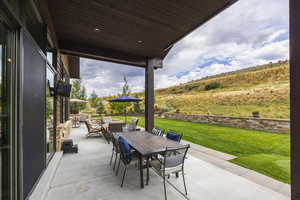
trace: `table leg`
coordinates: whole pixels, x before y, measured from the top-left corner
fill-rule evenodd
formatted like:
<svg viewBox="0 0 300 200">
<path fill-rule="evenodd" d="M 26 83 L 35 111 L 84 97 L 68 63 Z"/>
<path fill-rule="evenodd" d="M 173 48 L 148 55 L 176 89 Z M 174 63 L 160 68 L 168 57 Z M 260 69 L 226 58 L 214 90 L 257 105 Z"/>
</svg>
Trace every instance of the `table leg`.
<svg viewBox="0 0 300 200">
<path fill-rule="evenodd" d="M 140 183 L 142 190 L 144 188 L 144 184 L 143 169 L 143 157 L 140 153 L 140 160 L 139 158 L 140 165 L 139 163 L 140 167 L 139 165 L 140 171 Z"/>
</svg>

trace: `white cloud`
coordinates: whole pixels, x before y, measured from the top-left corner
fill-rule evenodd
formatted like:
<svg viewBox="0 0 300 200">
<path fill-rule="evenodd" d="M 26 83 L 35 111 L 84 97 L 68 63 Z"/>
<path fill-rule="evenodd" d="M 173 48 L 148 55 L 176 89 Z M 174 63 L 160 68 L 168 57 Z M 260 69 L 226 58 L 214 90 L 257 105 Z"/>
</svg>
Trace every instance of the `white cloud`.
<svg viewBox="0 0 300 200">
<path fill-rule="evenodd" d="M 173 47 L 164 61 L 164 68 L 160 69 L 155 72 L 155 88 L 161 88 L 170 86 L 207 76 L 270 62 L 275 62 L 279 60 L 288 59 L 289 51 L 289 37 L 288 0 L 241 0 L 187 36 Z M 82 78 L 90 94 L 94 89 L 99 95 L 108 95 L 115 94 L 121 91 L 121 87 L 124 75 L 128 77 L 132 91 L 142 91 L 144 88 L 144 70 L 140 68 L 85 59 L 81 59 Z"/>
</svg>

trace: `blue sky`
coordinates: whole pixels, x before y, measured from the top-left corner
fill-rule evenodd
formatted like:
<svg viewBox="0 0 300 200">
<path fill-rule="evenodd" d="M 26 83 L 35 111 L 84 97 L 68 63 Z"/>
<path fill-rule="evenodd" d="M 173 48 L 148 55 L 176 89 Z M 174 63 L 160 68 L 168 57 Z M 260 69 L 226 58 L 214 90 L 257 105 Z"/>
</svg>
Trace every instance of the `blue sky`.
<svg viewBox="0 0 300 200">
<path fill-rule="evenodd" d="M 177 43 L 169 53 L 164 61 L 164 67 L 155 71 L 155 88 L 164 88 L 208 76 L 271 62 L 288 59 L 289 53 L 289 31 L 288 0 L 241 0 L 221 13 Z M 123 76 L 127 77 L 132 92 L 144 91 L 144 69 L 130 66 L 81 58 L 81 77 L 89 95 L 93 90 L 100 96 L 114 95 L 120 93 L 123 82 Z"/>
</svg>

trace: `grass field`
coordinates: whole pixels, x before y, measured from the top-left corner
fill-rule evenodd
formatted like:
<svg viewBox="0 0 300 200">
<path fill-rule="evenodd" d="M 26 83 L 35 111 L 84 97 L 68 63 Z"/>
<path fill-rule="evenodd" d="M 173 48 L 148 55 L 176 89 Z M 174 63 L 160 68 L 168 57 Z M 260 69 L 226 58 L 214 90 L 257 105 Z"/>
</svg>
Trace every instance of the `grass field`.
<svg viewBox="0 0 300 200">
<path fill-rule="evenodd" d="M 244 130 L 245 129 L 232 128 L 221 126 L 196 123 L 173 120 L 157 118 L 155 120 L 155 126 L 166 130 L 169 129 L 184 133 L 183 139 L 213 149 L 233 155 L 238 157 L 230 162 L 256 171 L 286 183 L 290 183 L 290 137 L 285 134 L 277 134 L 260 131 Z M 144 118 L 139 116 L 139 126 L 144 127 Z M 128 116 L 128 121 L 131 119 Z M 117 117 L 123 119 L 123 117 Z"/>
</svg>

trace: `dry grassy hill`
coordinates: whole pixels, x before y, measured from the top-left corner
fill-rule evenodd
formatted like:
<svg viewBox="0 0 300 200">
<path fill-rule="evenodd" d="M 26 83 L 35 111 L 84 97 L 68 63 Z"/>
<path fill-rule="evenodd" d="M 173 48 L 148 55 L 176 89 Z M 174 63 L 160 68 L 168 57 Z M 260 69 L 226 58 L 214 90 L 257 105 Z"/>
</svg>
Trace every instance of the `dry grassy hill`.
<svg viewBox="0 0 300 200">
<path fill-rule="evenodd" d="M 265 118 L 280 118 L 285 119 L 289 118 L 289 62 L 280 62 L 278 63 L 272 63 L 265 65 L 253 67 L 233 72 L 226 73 L 193 81 L 183 84 L 155 91 L 155 104 L 157 112 L 178 112 L 189 114 L 221 115 L 228 116 L 246 117 L 252 115 L 252 112 L 257 111 Z M 214 83 L 218 83 L 220 87 L 216 89 L 209 90 L 205 90 L 206 86 Z M 139 96 L 143 97 L 143 93 L 139 93 Z"/>
</svg>

